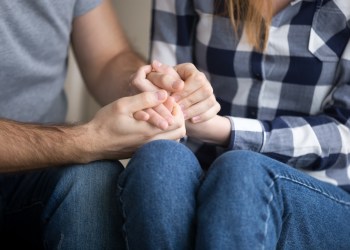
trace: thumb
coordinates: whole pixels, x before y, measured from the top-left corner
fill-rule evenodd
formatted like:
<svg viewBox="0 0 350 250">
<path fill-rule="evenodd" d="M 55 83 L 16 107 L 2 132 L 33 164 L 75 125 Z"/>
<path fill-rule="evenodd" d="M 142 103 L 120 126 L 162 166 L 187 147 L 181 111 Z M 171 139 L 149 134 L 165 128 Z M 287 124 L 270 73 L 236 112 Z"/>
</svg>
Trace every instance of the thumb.
<svg viewBox="0 0 350 250">
<path fill-rule="evenodd" d="M 164 89 L 170 92 L 179 91 L 183 90 L 184 84 L 184 83 L 178 74 L 173 67 L 163 64 L 162 64 L 158 61 L 154 60 L 151 65 L 152 67 L 152 73 L 147 75 L 147 79 L 160 89 Z"/>
<path fill-rule="evenodd" d="M 164 90 L 157 90 L 159 91 L 151 92 L 144 92 L 133 96 L 127 97 L 127 99 L 125 105 L 128 106 L 129 112 L 134 113 L 138 111 L 146 109 L 155 107 L 161 104 L 167 100 L 168 96 L 167 92 Z"/>
<path fill-rule="evenodd" d="M 185 81 L 190 77 L 195 74 L 199 72 L 199 70 L 191 63 L 181 63 L 183 64 L 179 64 L 174 67 L 179 76 Z"/>
</svg>

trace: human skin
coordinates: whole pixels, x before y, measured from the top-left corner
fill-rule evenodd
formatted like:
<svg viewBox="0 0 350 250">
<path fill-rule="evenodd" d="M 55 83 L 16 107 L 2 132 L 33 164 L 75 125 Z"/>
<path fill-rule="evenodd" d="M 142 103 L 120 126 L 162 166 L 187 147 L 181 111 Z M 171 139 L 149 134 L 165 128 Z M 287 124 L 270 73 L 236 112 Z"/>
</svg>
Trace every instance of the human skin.
<svg viewBox="0 0 350 250">
<path fill-rule="evenodd" d="M 144 90 L 152 90 L 162 88 L 161 83 L 157 86 L 153 85 L 153 82 L 160 82 L 157 78 L 163 78 L 167 75 L 173 77 L 173 79 L 182 79 L 185 83 L 178 89 L 174 90 L 169 94 L 174 98 L 175 102 L 179 104 L 183 111 L 185 120 L 187 135 L 205 142 L 212 143 L 219 145 L 226 146 L 229 140 L 231 132 L 231 125 L 228 118 L 217 115 L 220 109 L 220 106 L 217 102 L 213 93 L 213 90 L 205 75 L 201 72 L 191 63 L 186 63 L 174 66 L 174 68 L 156 61 L 151 64 L 152 70 L 152 74 L 149 68 L 142 67 L 132 82 L 135 86 L 137 88 Z M 136 118 L 142 120 L 142 117 L 147 117 L 152 120 L 153 111 L 149 115 L 143 114 L 140 111 L 136 113 Z M 139 86 L 142 81 L 138 80 L 138 77 L 145 78 L 145 75 L 150 82 L 144 82 Z"/>
<path fill-rule="evenodd" d="M 171 125 L 162 130 L 147 122 L 135 120 L 133 114 L 140 110 L 157 107 L 164 104 L 168 98 L 166 91 L 148 92 L 129 97 L 130 91 L 129 83 L 130 76 L 136 73 L 139 68 L 145 64 L 144 60 L 131 49 L 125 36 L 115 16 L 110 0 L 105 0 L 99 6 L 87 13 L 74 19 L 72 26 L 72 47 L 84 80 L 90 92 L 101 105 L 105 105 L 92 120 L 84 124 L 76 125 L 47 125 L 23 123 L 0 119 L 0 172 L 14 172 L 44 168 L 50 166 L 63 166 L 67 164 L 85 163 L 96 160 L 105 159 L 121 159 L 130 157 L 134 151 L 142 144 L 155 139 L 167 139 L 176 140 L 184 136 L 185 130 L 182 113 L 178 105 L 173 104 L 174 108 L 169 113 L 173 120 Z"/>
<path fill-rule="evenodd" d="M 100 109 L 95 116 L 90 122 L 81 125 L 69 126 L 47 126 L 35 124 L 26 124 L 13 121 L 0 120 L 0 141 L 3 145 L 0 149 L 0 172 L 12 172 L 44 168 L 48 166 L 63 166 L 67 164 L 87 163 L 93 161 L 103 159 L 120 159 L 129 158 L 137 148 L 147 142 L 158 139 L 162 139 L 177 140 L 185 135 L 185 129 L 183 116 L 179 106 L 175 104 L 172 114 L 174 118 L 174 123 L 165 131 L 157 128 L 145 121 L 138 121 L 134 119 L 133 114 L 135 111 L 156 106 L 164 102 L 167 98 L 167 93 L 163 91 L 156 92 L 145 92 L 135 96 L 122 98 Z"/>
<path fill-rule="evenodd" d="M 174 101 L 178 103 L 182 109 L 186 120 L 190 120 L 195 123 L 208 120 L 214 116 L 220 110 L 220 106 L 217 101 L 213 93 L 213 90 L 209 82 L 203 73 L 197 70 L 197 69 L 193 64 L 189 63 L 180 64 L 173 67 L 163 64 L 158 61 L 153 61 L 150 66 L 141 68 L 139 72 L 132 79 L 131 84 L 137 89 L 141 91 L 150 91 L 160 89 L 165 89 L 174 99 Z M 148 81 L 143 82 L 138 78 L 144 78 L 146 77 Z"/>
<path fill-rule="evenodd" d="M 73 23 L 72 42 L 72 47 L 84 80 L 89 90 L 98 102 L 103 105 L 122 97 L 136 94 L 142 92 L 131 83 L 132 76 L 142 72 L 138 69 L 145 65 L 145 60 L 138 55 L 130 46 L 122 29 L 117 19 L 110 0 L 104 0 L 101 5 L 87 14 L 77 18 Z M 150 123 L 160 128 L 165 129 L 173 122 L 171 113 L 164 105 L 160 105 L 154 108 L 155 111 Z M 173 91 L 172 87 L 173 81 L 178 81 L 181 89 L 182 80 L 168 76 L 163 77 L 155 77 L 151 79 L 154 85 L 159 86 L 168 91 Z M 137 85 L 143 85 L 145 80 L 139 77 L 137 79 Z M 147 91 L 155 91 L 155 88 L 148 88 Z"/>
</svg>

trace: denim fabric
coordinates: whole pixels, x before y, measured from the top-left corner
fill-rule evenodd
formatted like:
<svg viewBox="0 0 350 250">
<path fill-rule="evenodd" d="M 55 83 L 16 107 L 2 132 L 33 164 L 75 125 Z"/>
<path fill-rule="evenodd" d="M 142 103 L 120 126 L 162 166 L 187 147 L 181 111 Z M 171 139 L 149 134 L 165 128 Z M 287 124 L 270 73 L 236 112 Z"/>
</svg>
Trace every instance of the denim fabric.
<svg viewBox="0 0 350 250">
<path fill-rule="evenodd" d="M 202 171 L 198 162 L 189 149 L 179 143 L 168 141 L 154 141 L 143 146 L 131 159 L 124 172 L 120 175 L 119 186 L 119 196 L 125 219 L 123 228 L 127 244 L 127 249 L 176 249 L 180 250 L 193 248 L 195 235 L 196 194 L 199 186 Z"/>
<path fill-rule="evenodd" d="M 1 242 L 0 249 L 53 249 L 75 250 L 122 249 L 121 214 L 116 205 L 117 177 L 124 167 L 119 163 L 104 161 L 98 161 L 86 165 L 63 167 L 30 173 L 4 175 L 0 175 Z"/>
<path fill-rule="evenodd" d="M 346 223 L 350 217 L 350 195 L 340 188 L 321 181 L 261 154 L 248 151 L 234 151 L 226 152 L 213 162 L 209 170 L 204 176 L 194 155 L 184 146 L 176 142 L 164 141 L 155 141 L 144 146 L 136 153 L 124 172 L 120 175 L 119 186 L 119 196 L 124 216 L 124 233 L 127 240 L 128 249 L 178 249 L 216 249 L 318 249 L 350 249 L 350 223 Z"/>
</svg>

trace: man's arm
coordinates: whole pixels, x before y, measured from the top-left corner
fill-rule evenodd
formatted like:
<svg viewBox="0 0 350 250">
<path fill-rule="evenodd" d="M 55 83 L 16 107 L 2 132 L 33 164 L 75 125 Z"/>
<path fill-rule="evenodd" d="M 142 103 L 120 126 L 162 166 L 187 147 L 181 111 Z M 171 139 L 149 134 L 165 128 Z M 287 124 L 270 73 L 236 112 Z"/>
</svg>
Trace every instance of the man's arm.
<svg viewBox="0 0 350 250">
<path fill-rule="evenodd" d="M 114 9 L 110 0 L 102 0 L 101 4 L 90 12 L 76 18 L 73 23 L 72 38 L 72 47 L 84 80 L 89 90 L 99 103 L 103 105 L 107 104 L 119 98 L 130 95 L 130 89 L 129 82 L 131 77 L 141 66 L 145 65 L 145 60 L 133 50 L 129 44 L 120 24 L 117 19 Z"/>
<path fill-rule="evenodd" d="M 133 114 L 137 111 L 157 106 L 166 101 L 169 95 L 164 91 L 146 92 L 130 97 L 122 98 L 100 109 L 92 120 L 86 124 L 74 126 L 50 126 L 31 124 L 26 124 L 12 121 L 0 120 L 0 140 L 1 144 L 0 151 L 0 172 L 13 172 L 36 169 L 51 166 L 62 166 L 66 164 L 83 163 L 101 159 L 122 159 L 130 157 L 136 149 L 145 143 L 155 139 L 164 139 L 177 140 L 185 135 L 185 129 L 183 116 L 179 106 L 175 105 L 172 115 L 174 116 L 174 124 L 165 131 L 156 128 L 145 121 L 138 121 L 133 118 Z"/>
<path fill-rule="evenodd" d="M 103 0 L 98 7 L 82 16 L 76 18 L 73 23 L 72 40 L 73 49 L 84 80 L 90 92 L 101 105 L 105 105 L 119 98 L 142 92 L 131 84 L 132 76 L 142 71 L 145 75 L 147 72 L 144 59 L 133 50 L 129 44 L 125 35 L 118 21 L 110 0 Z M 150 123 L 160 128 L 165 129 L 172 124 L 173 120 L 171 113 L 163 104 L 154 108 L 153 114 Z M 155 91 L 160 89 L 152 86 L 154 85 L 146 79 L 146 74 L 142 79 L 138 78 L 139 84 L 143 86 L 149 86 L 146 91 Z M 172 85 L 174 81 L 179 81 L 177 79 L 167 76 L 165 77 L 156 79 L 166 86 Z"/>
<path fill-rule="evenodd" d="M 28 124 L 5 120 L 0 120 L 0 140 L 3 144 L 0 150 L 0 172 L 9 172 L 41 168 L 51 165 L 62 165 L 71 163 L 86 162 L 85 156 L 88 150 L 89 141 L 87 139 L 84 126 L 46 126 L 34 124 Z M 77 146 L 79 145 L 85 145 L 85 147 Z"/>
</svg>

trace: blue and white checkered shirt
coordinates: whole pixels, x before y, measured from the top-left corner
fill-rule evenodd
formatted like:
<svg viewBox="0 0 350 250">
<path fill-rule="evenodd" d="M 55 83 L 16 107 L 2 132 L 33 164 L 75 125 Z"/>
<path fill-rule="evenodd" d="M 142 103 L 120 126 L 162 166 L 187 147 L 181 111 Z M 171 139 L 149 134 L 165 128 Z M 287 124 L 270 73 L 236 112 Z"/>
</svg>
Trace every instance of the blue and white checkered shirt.
<svg viewBox="0 0 350 250">
<path fill-rule="evenodd" d="M 245 35 L 240 36 L 235 34 L 228 18 L 215 13 L 222 13 L 223 0 L 154 0 L 153 11 L 151 59 L 157 59 L 166 64 L 174 65 L 185 62 L 193 62 L 200 70 L 206 74 L 214 89 L 215 94 L 222 107 L 220 114 L 230 117 L 232 125 L 231 141 L 229 149 L 238 149 L 251 150 L 262 153 L 308 173 L 321 180 L 332 183 L 350 191 L 350 26 L 350 0 L 295 0 L 273 18 L 266 50 L 262 53 L 255 51 L 247 42 Z M 208 145 L 200 145 L 196 142 L 189 140 L 189 144 L 198 154 L 202 163 L 211 163 L 208 158 L 217 156 L 219 149 L 214 150 Z"/>
</svg>

